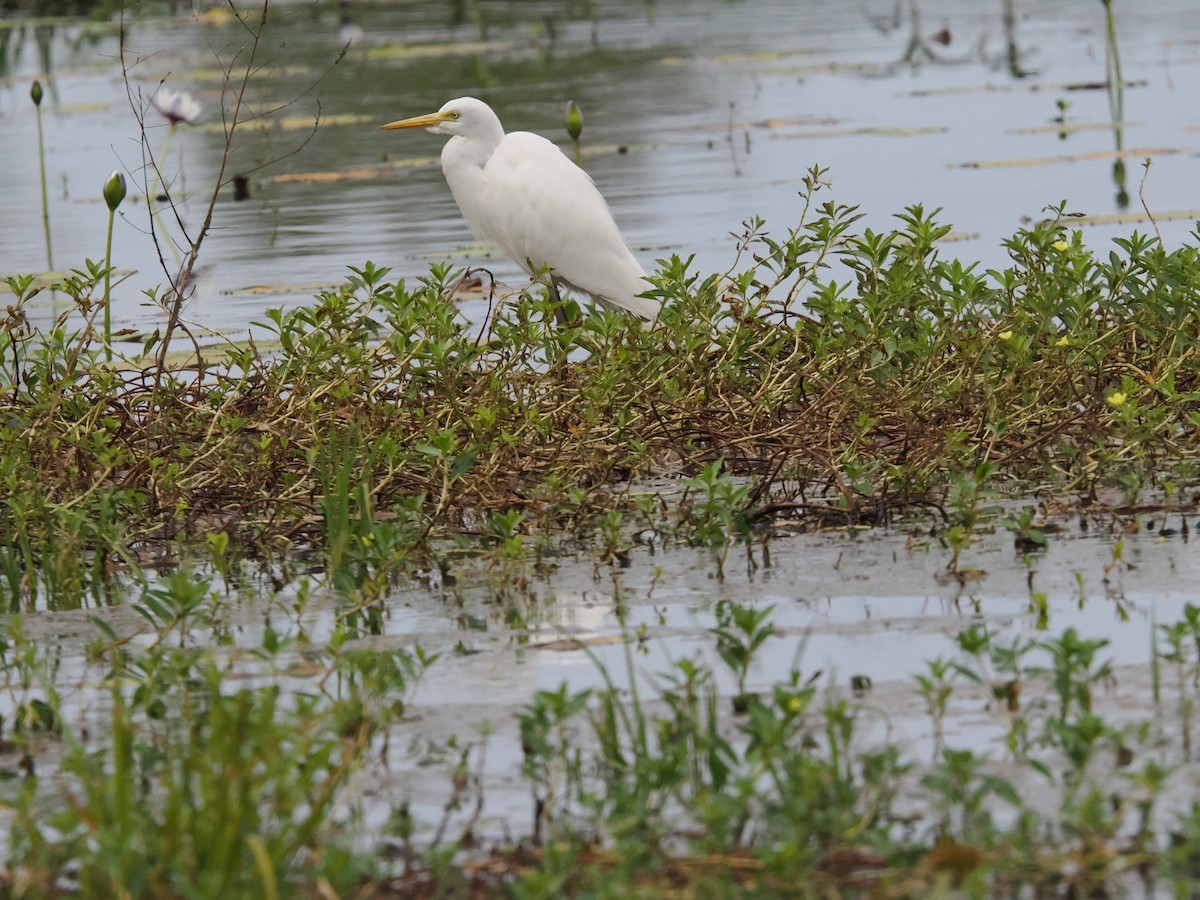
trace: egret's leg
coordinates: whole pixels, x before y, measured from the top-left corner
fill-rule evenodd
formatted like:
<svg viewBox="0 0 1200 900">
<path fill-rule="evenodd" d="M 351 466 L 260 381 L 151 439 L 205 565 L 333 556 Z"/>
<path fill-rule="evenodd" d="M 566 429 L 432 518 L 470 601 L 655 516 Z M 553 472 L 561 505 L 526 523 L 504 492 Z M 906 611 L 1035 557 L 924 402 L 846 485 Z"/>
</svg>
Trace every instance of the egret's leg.
<svg viewBox="0 0 1200 900">
<path fill-rule="evenodd" d="M 569 323 L 556 282 L 550 278 L 549 285 L 550 296 L 553 300 L 556 320 L 560 328 L 566 328 Z"/>
</svg>

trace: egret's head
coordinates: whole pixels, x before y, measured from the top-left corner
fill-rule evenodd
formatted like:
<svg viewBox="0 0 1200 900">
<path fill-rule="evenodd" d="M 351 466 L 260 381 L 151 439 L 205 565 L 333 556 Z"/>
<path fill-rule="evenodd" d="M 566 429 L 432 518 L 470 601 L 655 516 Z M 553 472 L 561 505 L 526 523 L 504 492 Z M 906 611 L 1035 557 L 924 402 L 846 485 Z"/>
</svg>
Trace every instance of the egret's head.
<svg viewBox="0 0 1200 900">
<path fill-rule="evenodd" d="M 381 126 L 382 130 L 423 128 L 433 133 L 451 135 L 470 135 L 484 133 L 497 127 L 499 123 L 495 113 L 483 102 L 474 98 L 467 97 L 449 101 L 436 112 L 394 122 Z"/>
</svg>

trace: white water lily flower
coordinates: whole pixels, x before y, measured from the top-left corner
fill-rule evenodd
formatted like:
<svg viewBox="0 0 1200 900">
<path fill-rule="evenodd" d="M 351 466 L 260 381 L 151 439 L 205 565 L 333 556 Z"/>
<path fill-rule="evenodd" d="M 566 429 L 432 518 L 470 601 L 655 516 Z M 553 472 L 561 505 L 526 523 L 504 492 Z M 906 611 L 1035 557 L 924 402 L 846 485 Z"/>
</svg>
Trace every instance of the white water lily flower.
<svg viewBox="0 0 1200 900">
<path fill-rule="evenodd" d="M 151 98 L 151 105 L 173 125 L 181 123 L 192 124 L 198 119 L 201 113 L 201 107 L 198 101 L 187 92 L 177 92 L 161 87 Z"/>
</svg>

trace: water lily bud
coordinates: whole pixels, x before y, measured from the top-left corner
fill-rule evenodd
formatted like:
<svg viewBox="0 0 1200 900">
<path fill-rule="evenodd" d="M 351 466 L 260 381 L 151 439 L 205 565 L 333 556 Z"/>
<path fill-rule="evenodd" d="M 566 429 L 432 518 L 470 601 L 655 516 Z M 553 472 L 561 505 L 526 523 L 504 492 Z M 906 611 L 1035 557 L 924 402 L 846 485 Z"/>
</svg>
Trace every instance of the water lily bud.
<svg viewBox="0 0 1200 900">
<path fill-rule="evenodd" d="M 34 80 L 31 87 L 30 94 L 32 101 L 39 108 L 43 98 L 43 89 L 39 80 Z"/>
<path fill-rule="evenodd" d="M 103 193 L 106 203 L 110 211 L 115 211 L 126 196 L 126 181 L 122 173 L 114 171 L 104 184 Z"/>
<path fill-rule="evenodd" d="M 582 111 L 578 104 L 573 100 L 569 100 L 566 105 L 565 113 L 567 130 L 571 138 L 576 141 L 579 139 L 582 129 Z"/>
</svg>

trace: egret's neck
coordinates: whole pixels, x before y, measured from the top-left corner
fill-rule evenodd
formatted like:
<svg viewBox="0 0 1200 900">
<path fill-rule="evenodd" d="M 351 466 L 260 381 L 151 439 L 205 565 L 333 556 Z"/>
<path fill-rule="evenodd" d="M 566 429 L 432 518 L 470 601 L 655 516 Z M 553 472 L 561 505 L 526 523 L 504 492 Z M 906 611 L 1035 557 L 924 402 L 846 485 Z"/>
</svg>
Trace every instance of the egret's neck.
<svg viewBox="0 0 1200 900">
<path fill-rule="evenodd" d="M 504 138 L 504 130 L 497 119 L 486 130 L 469 135 L 457 135 L 451 138 L 444 147 L 441 158 L 444 169 L 449 176 L 450 169 L 472 167 L 482 169 Z"/>
<path fill-rule="evenodd" d="M 487 179 L 485 168 L 505 137 L 503 129 L 498 119 L 485 108 L 488 115 L 483 121 L 473 122 L 470 132 L 453 136 L 446 144 L 441 155 L 442 168 L 449 187 L 468 224 L 477 237 L 483 240 L 491 240 L 495 238 L 488 228 L 494 212 L 488 207 Z"/>
<path fill-rule="evenodd" d="M 478 238 L 488 240 L 488 233 L 479 231 L 487 219 L 487 210 L 480 206 L 486 194 L 486 180 L 483 169 L 502 141 L 505 133 L 497 120 L 494 127 L 481 134 L 456 135 L 447 142 L 441 154 L 441 163 L 446 180 L 457 203 L 472 230 Z"/>
</svg>

